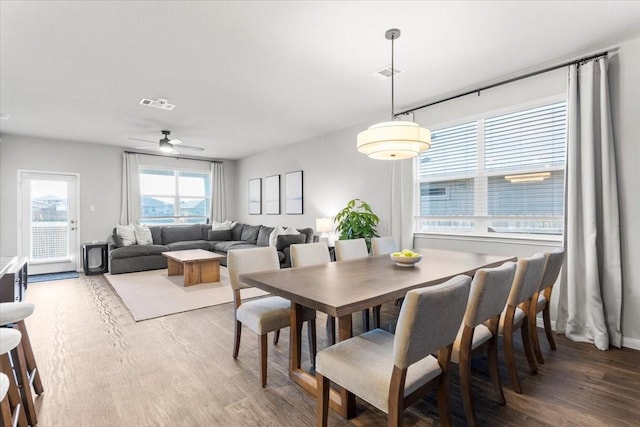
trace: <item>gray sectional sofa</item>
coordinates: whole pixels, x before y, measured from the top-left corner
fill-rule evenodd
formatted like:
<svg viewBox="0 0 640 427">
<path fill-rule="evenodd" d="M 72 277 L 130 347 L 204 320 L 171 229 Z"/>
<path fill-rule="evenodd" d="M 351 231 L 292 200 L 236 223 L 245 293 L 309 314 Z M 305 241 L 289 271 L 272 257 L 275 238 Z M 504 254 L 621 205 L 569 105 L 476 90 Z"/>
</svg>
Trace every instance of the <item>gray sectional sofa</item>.
<svg viewBox="0 0 640 427">
<path fill-rule="evenodd" d="M 274 228 L 261 225 L 251 225 L 238 223 L 230 230 L 211 230 L 211 225 L 198 224 L 178 225 L 149 226 L 153 240 L 153 244 L 124 246 L 121 240 L 114 229 L 107 239 L 109 246 L 109 273 L 117 274 L 149 270 L 167 268 L 167 261 L 161 252 L 192 249 L 202 249 L 225 255 L 231 249 L 253 248 L 263 246 L 269 246 L 269 239 Z M 275 244 L 282 268 L 290 267 L 289 245 L 293 243 L 308 243 L 314 241 L 314 233 L 312 228 L 298 229 L 300 235 L 279 235 Z M 226 259 L 220 263 L 226 266 Z"/>
</svg>

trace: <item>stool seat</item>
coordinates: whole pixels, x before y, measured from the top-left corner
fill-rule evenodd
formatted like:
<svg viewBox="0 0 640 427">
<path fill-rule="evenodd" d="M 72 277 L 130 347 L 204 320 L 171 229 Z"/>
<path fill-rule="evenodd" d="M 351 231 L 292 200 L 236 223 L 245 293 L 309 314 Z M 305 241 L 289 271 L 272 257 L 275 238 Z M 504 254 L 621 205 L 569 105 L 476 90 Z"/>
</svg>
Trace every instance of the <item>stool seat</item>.
<svg viewBox="0 0 640 427">
<path fill-rule="evenodd" d="M 16 348 L 20 344 L 22 337 L 21 333 L 17 330 L 9 328 L 2 328 L 0 331 L 0 354 L 4 354 Z"/>
<path fill-rule="evenodd" d="M 0 303 L 0 326 L 2 326 L 13 323 L 23 320 L 31 315 L 34 311 L 35 305 L 30 303 L 24 302 L 8 302 L 6 303 Z"/>
</svg>

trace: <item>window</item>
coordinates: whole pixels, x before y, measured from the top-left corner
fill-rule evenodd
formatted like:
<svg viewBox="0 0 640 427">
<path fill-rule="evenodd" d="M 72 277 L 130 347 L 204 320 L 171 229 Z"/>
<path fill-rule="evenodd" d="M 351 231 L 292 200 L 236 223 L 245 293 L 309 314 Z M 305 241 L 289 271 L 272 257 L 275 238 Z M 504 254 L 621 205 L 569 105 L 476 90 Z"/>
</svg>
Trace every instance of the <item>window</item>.
<svg viewBox="0 0 640 427">
<path fill-rule="evenodd" d="M 210 212 L 211 184 L 210 174 L 205 172 L 141 167 L 140 172 L 141 223 L 148 224 L 206 223 Z"/>
<path fill-rule="evenodd" d="M 416 232 L 464 233 L 479 235 L 502 233 L 517 235 L 561 235 L 563 231 L 565 154 L 566 146 L 566 101 L 494 116 L 485 115 L 477 120 L 432 131 L 432 147 L 418 158 L 417 173 L 418 214 L 416 218 Z"/>
</svg>

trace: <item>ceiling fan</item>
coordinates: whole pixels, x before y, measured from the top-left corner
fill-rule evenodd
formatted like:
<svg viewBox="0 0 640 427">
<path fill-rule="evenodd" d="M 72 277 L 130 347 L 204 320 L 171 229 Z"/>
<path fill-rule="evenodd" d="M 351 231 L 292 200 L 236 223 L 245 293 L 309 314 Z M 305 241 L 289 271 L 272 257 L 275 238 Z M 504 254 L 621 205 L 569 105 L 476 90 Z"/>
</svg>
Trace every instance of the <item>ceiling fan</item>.
<svg viewBox="0 0 640 427">
<path fill-rule="evenodd" d="M 204 151 L 204 148 L 200 147 L 183 145 L 182 141 L 174 138 L 170 138 L 171 131 L 167 130 L 162 130 L 163 137 L 157 142 L 136 138 L 129 137 L 130 140 L 141 141 L 150 143 L 153 145 L 148 145 L 136 147 L 136 149 L 149 150 L 158 150 L 165 153 L 179 153 L 183 150 L 198 151 Z"/>
</svg>

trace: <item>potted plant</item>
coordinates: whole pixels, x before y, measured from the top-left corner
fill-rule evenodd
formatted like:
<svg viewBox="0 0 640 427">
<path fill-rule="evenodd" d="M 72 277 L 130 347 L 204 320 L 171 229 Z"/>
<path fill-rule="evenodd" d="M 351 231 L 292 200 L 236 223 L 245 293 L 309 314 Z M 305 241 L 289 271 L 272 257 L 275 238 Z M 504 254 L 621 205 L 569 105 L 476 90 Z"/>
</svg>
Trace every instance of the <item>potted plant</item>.
<svg viewBox="0 0 640 427">
<path fill-rule="evenodd" d="M 339 211 L 333 220 L 337 225 L 336 229 L 339 234 L 339 239 L 344 240 L 364 238 L 367 244 L 368 249 L 370 250 L 371 238 L 379 236 L 376 230 L 376 227 L 381 219 L 373 212 L 369 204 L 359 199 L 353 199 L 347 203 L 346 207 Z"/>
</svg>

